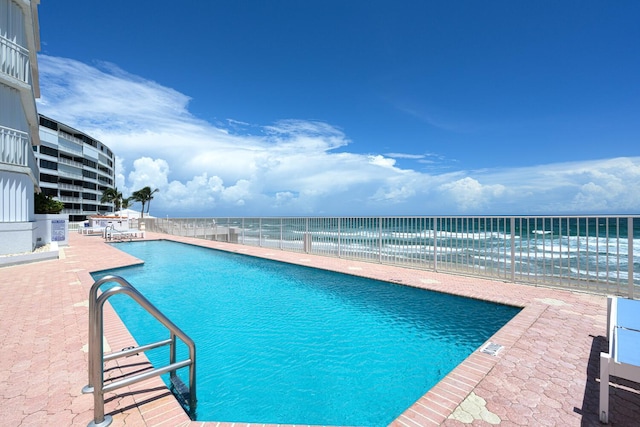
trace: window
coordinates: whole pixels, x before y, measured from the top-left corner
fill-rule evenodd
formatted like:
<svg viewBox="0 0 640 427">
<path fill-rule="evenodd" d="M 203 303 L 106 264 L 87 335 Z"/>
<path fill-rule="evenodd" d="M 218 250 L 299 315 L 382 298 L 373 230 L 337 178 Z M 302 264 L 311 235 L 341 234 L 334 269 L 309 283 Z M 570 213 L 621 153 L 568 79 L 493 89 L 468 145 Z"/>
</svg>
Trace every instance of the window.
<svg viewBox="0 0 640 427">
<path fill-rule="evenodd" d="M 55 122 L 45 117 L 40 116 L 40 120 L 39 121 L 41 126 L 54 130 L 58 131 L 58 124 Z"/>
<path fill-rule="evenodd" d="M 57 197 L 58 195 L 57 189 L 51 188 L 42 188 L 42 194 L 47 195 L 45 196 Z"/>
<path fill-rule="evenodd" d="M 41 173 L 40 176 L 40 180 L 41 182 L 54 183 L 58 183 L 58 178 L 57 176 Z"/>
<path fill-rule="evenodd" d="M 103 177 L 104 176 L 100 176 L 99 175 L 98 180 L 111 186 L 113 181 L 111 179 Z"/>
<path fill-rule="evenodd" d="M 83 141 L 86 144 L 95 147 L 97 147 L 97 142 L 87 136 L 83 134 L 75 134 L 74 136 L 79 139 Z"/>
<path fill-rule="evenodd" d="M 48 147 L 43 145 L 41 145 L 40 148 L 40 153 L 46 155 L 52 156 L 54 157 L 58 157 L 58 150 L 53 148 Z"/>
<path fill-rule="evenodd" d="M 47 161 L 49 160 L 40 159 L 40 168 L 47 169 L 55 170 L 59 169 L 57 168 L 58 164 L 55 162 Z"/>
</svg>

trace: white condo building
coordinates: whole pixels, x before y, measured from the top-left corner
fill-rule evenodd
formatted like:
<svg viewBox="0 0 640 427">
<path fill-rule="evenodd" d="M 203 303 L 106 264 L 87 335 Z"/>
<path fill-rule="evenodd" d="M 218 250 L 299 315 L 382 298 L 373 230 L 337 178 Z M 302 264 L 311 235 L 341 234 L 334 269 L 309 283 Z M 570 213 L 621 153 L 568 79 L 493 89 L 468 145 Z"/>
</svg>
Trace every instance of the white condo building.
<svg viewBox="0 0 640 427">
<path fill-rule="evenodd" d="M 39 176 L 39 183 L 43 193 L 64 203 L 65 209 L 60 213 L 69 215 L 69 221 L 84 221 L 88 215 L 107 214 L 113 212 L 113 203 L 105 204 L 99 203 L 103 193 L 107 188 L 114 188 L 115 180 L 114 175 L 115 157 L 112 151 L 105 145 L 86 134 L 48 117 L 40 115 L 40 145 L 34 148 L 40 171 Z"/>
<path fill-rule="evenodd" d="M 39 123 L 35 100 L 39 95 L 38 70 L 36 54 L 40 47 L 38 15 L 37 8 L 40 0 L 0 0 L 0 255 L 31 251 L 36 246 L 34 203 L 34 192 L 39 191 L 38 168 L 32 147 L 39 145 Z"/>
</svg>

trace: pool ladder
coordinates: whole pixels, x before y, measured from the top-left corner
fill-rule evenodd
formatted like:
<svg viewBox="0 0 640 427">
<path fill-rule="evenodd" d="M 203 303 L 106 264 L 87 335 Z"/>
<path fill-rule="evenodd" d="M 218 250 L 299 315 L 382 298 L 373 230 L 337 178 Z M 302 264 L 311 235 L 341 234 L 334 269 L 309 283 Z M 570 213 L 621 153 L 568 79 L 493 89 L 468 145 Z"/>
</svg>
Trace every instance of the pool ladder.
<svg viewBox="0 0 640 427">
<path fill-rule="evenodd" d="M 82 393 L 94 393 L 94 418 L 87 427 L 106 427 L 112 423 L 112 417 L 104 414 L 104 394 L 162 374 L 169 373 L 172 386 L 183 406 L 188 406 L 189 415 L 195 414 L 197 400 L 196 398 L 195 343 L 181 330 L 163 314 L 126 280 L 118 276 L 109 275 L 95 282 L 90 289 L 89 300 L 89 341 L 88 384 L 82 389 Z M 129 296 L 154 317 L 170 331 L 170 335 L 168 339 L 136 347 L 125 348 L 121 351 L 104 355 L 103 332 L 103 307 L 108 298 L 117 294 L 125 294 Z M 169 365 L 139 374 L 127 376 L 122 379 L 104 384 L 104 362 L 113 360 L 160 347 L 170 345 Z M 183 341 L 189 349 L 189 358 L 181 361 L 176 361 L 176 337 Z M 188 389 L 176 374 L 177 369 L 189 366 L 189 385 Z M 98 297 L 98 291 L 101 285 L 114 281 L 118 284 L 106 290 Z"/>
<path fill-rule="evenodd" d="M 106 226 L 103 232 L 103 238 L 108 241 L 112 241 L 116 239 L 116 238 L 121 241 L 128 238 L 130 243 L 133 239 L 130 233 L 126 233 L 116 229 L 114 225 Z"/>
</svg>

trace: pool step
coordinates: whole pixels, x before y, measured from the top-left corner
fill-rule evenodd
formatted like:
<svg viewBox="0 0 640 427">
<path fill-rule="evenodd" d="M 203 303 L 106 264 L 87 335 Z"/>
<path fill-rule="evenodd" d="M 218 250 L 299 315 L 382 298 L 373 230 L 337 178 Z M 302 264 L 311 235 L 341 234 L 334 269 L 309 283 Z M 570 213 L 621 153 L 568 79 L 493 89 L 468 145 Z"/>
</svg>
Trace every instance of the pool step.
<svg viewBox="0 0 640 427">
<path fill-rule="evenodd" d="M 189 407 L 190 397 L 190 393 L 189 389 L 180 378 L 176 375 L 171 374 L 170 377 L 170 381 L 171 385 L 170 390 L 176 397 L 182 406 L 186 409 L 193 410 Z"/>
</svg>

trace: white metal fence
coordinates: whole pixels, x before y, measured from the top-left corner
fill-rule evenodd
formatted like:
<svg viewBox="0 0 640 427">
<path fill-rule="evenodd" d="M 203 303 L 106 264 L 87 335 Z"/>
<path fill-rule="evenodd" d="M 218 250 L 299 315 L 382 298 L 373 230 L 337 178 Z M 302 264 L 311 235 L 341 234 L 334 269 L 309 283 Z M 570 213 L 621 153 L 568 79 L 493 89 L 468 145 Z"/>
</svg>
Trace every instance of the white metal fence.
<svg viewBox="0 0 640 427">
<path fill-rule="evenodd" d="M 147 230 L 156 232 L 335 257 L 498 279 L 508 281 L 633 297 L 640 295 L 640 215 L 626 216 L 560 216 L 412 217 L 304 217 L 268 218 L 145 218 Z"/>
</svg>

